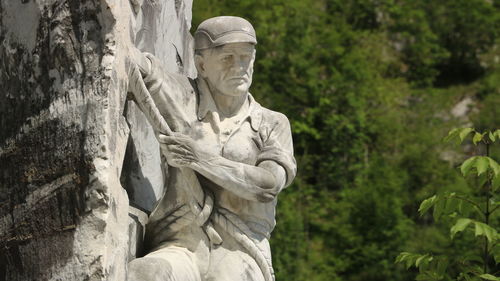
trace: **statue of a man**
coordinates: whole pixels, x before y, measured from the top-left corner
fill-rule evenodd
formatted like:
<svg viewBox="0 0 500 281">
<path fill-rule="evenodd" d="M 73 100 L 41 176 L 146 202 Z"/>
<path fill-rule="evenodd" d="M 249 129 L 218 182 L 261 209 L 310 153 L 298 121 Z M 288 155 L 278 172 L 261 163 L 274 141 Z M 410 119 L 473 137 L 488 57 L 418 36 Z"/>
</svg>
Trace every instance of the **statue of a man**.
<svg viewBox="0 0 500 281">
<path fill-rule="evenodd" d="M 250 23 L 243 18 L 224 16 L 209 19 L 200 24 L 195 34 L 195 62 L 198 73 L 197 79 L 193 81 L 181 75 L 165 72 L 155 57 L 135 51 L 131 58 L 142 74 L 141 81 L 149 93 L 159 113 L 171 129 L 170 133 L 157 129 L 161 150 L 168 167 L 167 190 L 150 217 L 146 230 L 145 243 L 148 247 L 148 254 L 129 263 L 128 280 L 141 281 L 153 280 L 202 281 L 270 281 L 274 280 L 269 243 L 270 234 L 275 225 L 276 197 L 281 190 L 291 183 L 296 173 L 296 165 L 293 155 L 292 137 L 288 120 L 283 114 L 266 109 L 256 102 L 249 92 L 252 78 L 257 42 L 254 29 Z"/>
</svg>

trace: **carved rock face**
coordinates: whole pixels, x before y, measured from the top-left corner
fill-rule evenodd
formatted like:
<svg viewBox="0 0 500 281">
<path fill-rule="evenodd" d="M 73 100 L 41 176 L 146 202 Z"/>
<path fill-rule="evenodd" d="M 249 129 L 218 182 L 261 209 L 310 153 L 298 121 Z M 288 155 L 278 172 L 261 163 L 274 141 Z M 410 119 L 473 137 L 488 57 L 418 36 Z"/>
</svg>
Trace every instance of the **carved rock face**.
<svg viewBox="0 0 500 281">
<path fill-rule="evenodd" d="M 158 55 L 167 69 L 173 72 L 182 72 L 191 77 L 196 76 L 192 62 L 192 39 L 189 33 L 192 0 L 43 0 L 0 0 L 0 120 L 0 245 L 0 280 L 96 280 L 121 281 L 125 280 L 127 259 L 137 255 L 141 246 L 134 243 L 142 239 L 142 229 L 148 215 L 132 207 L 129 215 L 129 202 L 124 187 L 129 191 L 130 203 L 148 212 L 161 194 L 163 186 L 159 157 L 151 157 L 157 144 L 151 128 L 140 126 L 147 123 L 144 116 L 126 100 L 128 80 L 126 64 L 128 58 L 127 47 L 132 39 L 140 49 Z M 134 148 L 127 152 L 128 159 L 123 160 L 126 147 Z M 127 185 L 122 186 L 119 181 L 122 174 Z M 137 170 L 135 164 L 149 163 Z M 141 196 L 134 191 L 147 189 Z M 125 171 L 121 173 L 123 162 L 127 163 Z"/>
</svg>

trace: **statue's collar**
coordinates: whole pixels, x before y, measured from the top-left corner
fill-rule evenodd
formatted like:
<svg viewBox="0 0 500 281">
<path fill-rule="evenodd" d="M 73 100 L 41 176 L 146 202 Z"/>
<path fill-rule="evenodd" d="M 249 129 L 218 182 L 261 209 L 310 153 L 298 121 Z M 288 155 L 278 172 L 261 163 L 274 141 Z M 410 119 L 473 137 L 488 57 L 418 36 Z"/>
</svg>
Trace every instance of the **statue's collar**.
<svg viewBox="0 0 500 281">
<path fill-rule="evenodd" d="M 206 116 L 208 112 L 218 112 L 217 107 L 214 101 L 209 88 L 205 80 L 198 78 L 196 80 L 198 91 L 199 101 L 197 115 L 199 121 L 203 120 Z M 262 114 L 261 105 L 257 102 L 255 100 L 252 95 L 248 92 L 249 107 L 247 116 L 243 119 L 249 119 L 251 126 L 253 130 L 258 131 L 258 129 L 262 120 Z"/>
</svg>

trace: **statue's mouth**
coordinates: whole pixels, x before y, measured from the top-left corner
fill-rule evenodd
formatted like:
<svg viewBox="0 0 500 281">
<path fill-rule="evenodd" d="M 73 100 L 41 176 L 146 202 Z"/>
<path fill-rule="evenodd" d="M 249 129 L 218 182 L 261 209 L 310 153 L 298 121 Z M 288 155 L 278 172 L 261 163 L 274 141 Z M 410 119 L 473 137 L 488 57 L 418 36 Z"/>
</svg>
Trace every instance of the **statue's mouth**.
<svg viewBox="0 0 500 281">
<path fill-rule="evenodd" d="M 245 77 L 231 77 L 227 79 L 230 81 L 236 81 L 234 80 L 241 82 L 246 82 L 247 80 L 247 78 Z"/>
</svg>

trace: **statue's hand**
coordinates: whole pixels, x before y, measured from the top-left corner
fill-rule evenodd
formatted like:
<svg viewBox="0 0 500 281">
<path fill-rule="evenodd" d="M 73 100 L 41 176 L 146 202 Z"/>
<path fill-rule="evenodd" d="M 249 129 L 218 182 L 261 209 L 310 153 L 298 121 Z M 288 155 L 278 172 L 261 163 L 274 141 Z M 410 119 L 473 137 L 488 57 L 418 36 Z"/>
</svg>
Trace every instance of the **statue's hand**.
<svg viewBox="0 0 500 281">
<path fill-rule="evenodd" d="M 168 136 L 161 134 L 159 135 L 158 139 L 160 143 L 161 150 L 167 159 L 167 163 L 172 166 L 177 167 L 190 167 L 194 163 L 199 163 L 199 162 L 208 160 L 214 156 L 204 150 L 190 137 L 186 135 L 178 133 L 174 133 L 172 136 Z"/>
</svg>

